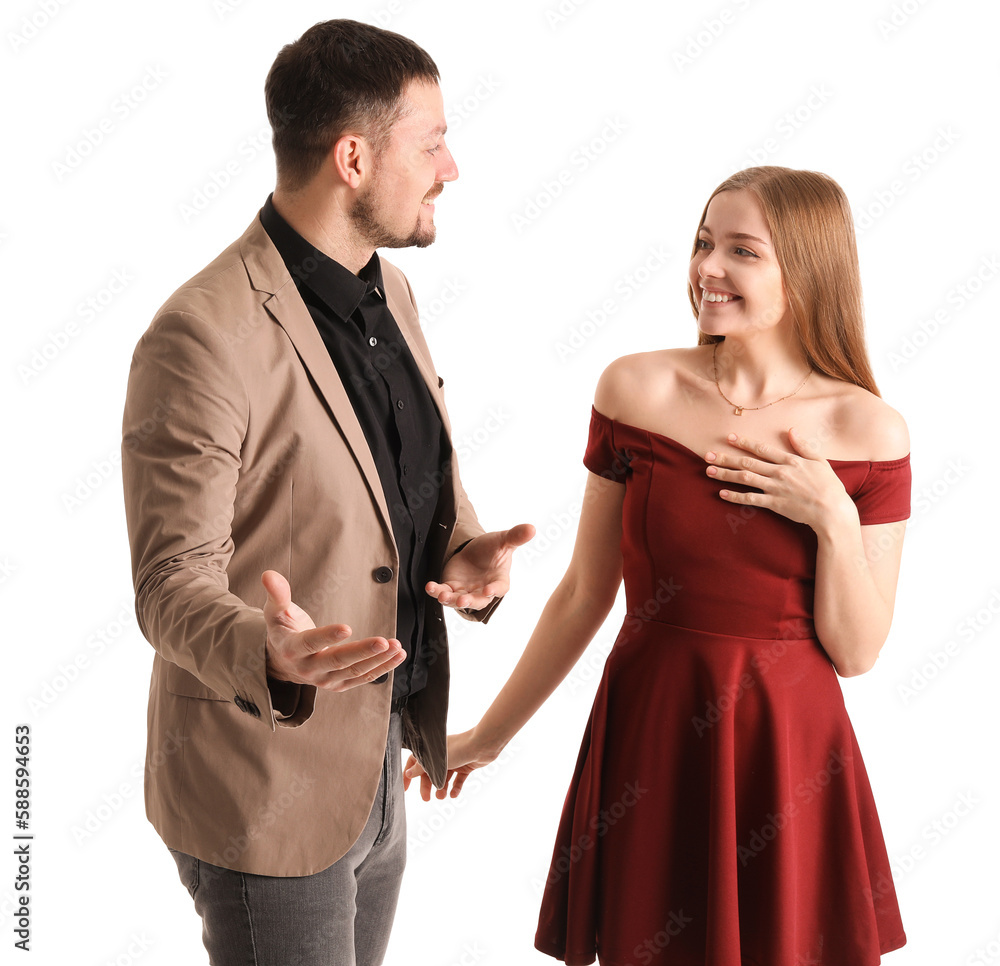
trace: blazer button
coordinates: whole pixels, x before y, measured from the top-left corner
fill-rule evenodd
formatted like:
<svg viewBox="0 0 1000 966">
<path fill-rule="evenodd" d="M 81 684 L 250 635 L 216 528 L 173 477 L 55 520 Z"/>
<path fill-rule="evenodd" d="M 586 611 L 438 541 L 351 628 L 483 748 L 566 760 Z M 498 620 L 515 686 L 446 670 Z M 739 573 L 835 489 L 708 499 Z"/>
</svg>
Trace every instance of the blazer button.
<svg viewBox="0 0 1000 966">
<path fill-rule="evenodd" d="M 373 572 L 373 576 L 376 581 L 382 583 L 390 581 L 393 575 L 392 569 L 388 567 L 383 566 L 376 568 Z"/>
<path fill-rule="evenodd" d="M 260 717 L 260 711 L 258 707 L 253 701 L 248 701 L 238 694 L 234 698 L 234 702 L 240 710 L 256 718 Z"/>
</svg>

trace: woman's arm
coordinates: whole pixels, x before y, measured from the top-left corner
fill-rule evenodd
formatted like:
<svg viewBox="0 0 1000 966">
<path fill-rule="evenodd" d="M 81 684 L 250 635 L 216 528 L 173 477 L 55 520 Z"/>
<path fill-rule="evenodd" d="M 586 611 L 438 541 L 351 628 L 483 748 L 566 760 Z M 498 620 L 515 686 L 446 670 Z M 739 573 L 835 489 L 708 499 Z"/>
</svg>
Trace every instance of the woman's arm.
<svg viewBox="0 0 1000 966">
<path fill-rule="evenodd" d="M 621 520 L 625 486 L 589 472 L 573 555 L 566 573 L 550 597 L 518 663 L 506 683 L 480 721 L 471 731 L 449 737 L 449 769 L 445 784 L 436 794 L 443 799 L 453 776 L 452 795 L 457 795 L 471 770 L 493 761 L 570 671 L 605 620 L 614 603 L 622 577 Z M 430 795 L 430 781 L 412 755 L 403 770 L 406 786 L 413 777 L 421 776 L 421 795 L 426 800 Z"/>
<path fill-rule="evenodd" d="M 625 486 L 589 472 L 573 556 L 565 575 L 549 599 L 519 661 L 507 682 L 474 730 L 481 745 L 496 756 L 528 720 L 570 671 L 600 628 L 613 606 L 622 577 L 621 536 L 621 515 Z"/>
<path fill-rule="evenodd" d="M 891 623 L 900 564 L 905 522 L 861 526 L 852 503 L 854 513 L 829 521 L 817 530 L 818 543 L 815 581 L 814 622 L 817 636 L 839 674 L 845 678 L 871 670 L 888 635 Z"/>
</svg>

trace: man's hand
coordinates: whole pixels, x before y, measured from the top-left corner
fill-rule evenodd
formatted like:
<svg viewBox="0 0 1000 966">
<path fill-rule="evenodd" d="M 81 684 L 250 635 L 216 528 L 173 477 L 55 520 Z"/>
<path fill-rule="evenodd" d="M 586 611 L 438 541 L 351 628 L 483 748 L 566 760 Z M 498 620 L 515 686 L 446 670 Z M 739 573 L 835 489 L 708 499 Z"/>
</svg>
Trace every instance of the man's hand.
<svg viewBox="0 0 1000 966">
<path fill-rule="evenodd" d="M 292 601 L 289 583 L 280 573 L 270 570 L 263 572 L 261 580 L 268 596 L 263 611 L 267 628 L 267 674 L 277 679 L 338 692 L 371 682 L 402 663 L 406 656 L 398 640 L 376 637 L 346 642 L 353 631 L 346 624 L 333 624 L 318 628 L 308 614 Z"/>
<path fill-rule="evenodd" d="M 520 524 L 506 531 L 497 531 L 483 534 L 473 539 L 458 553 L 451 557 L 444 568 L 440 582 L 429 581 L 425 586 L 426 592 L 444 605 L 477 610 L 487 605 L 495 597 L 502 597 L 509 590 L 509 575 L 513 550 L 532 539 L 536 529 L 530 524 Z"/>
</svg>

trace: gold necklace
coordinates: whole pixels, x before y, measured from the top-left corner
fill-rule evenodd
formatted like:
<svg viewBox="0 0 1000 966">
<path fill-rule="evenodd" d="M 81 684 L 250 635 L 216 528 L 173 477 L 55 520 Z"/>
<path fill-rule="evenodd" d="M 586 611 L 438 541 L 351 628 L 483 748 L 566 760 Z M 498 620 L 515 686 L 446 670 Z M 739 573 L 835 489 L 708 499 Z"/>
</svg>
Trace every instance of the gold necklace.
<svg viewBox="0 0 1000 966">
<path fill-rule="evenodd" d="M 753 407 L 739 406 L 729 399 L 722 390 L 718 380 L 716 362 L 717 348 L 719 343 L 715 343 L 713 350 L 713 375 L 717 389 L 724 400 L 730 405 L 734 407 L 734 415 L 741 415 L 745 409 L 753 411 L 759 410 L 768 407 L 793 396 L 801 390 L 814 370 L 810 367 L 809 371 L 799 385 L 793 392 L 779 398 L 761 406 Z"/>
</svg>

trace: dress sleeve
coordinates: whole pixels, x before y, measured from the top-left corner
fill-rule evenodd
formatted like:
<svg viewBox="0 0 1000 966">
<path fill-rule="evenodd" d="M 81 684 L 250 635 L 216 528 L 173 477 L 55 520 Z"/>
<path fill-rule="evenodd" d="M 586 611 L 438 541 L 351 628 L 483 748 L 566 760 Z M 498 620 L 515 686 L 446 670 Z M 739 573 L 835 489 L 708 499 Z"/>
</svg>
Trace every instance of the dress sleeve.
<svg viewBox="0 0 1000 966">
<path fill-rule="evenodd" d="M 899 460 L 871 462 L 867 476 L 853 497 L 858 510 L 861 524 L 867 525 L 901 521 L 910 518 L 911 475 L 910 458 L 908 454 Z"/>
<path fill-rule="evenodd" d="M 616 448 L 614 440 L 614 422 L 592 407 L 588 442 L 583 460 L 586 469 L 613 482 L 624 483 L 629 473 L 629 458 L 623 450 Z"/>
</svg>

